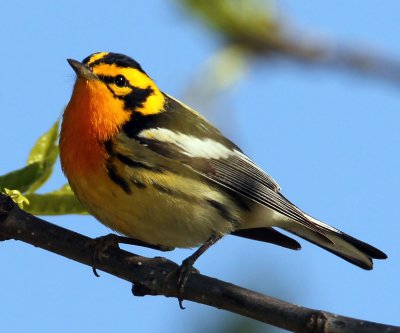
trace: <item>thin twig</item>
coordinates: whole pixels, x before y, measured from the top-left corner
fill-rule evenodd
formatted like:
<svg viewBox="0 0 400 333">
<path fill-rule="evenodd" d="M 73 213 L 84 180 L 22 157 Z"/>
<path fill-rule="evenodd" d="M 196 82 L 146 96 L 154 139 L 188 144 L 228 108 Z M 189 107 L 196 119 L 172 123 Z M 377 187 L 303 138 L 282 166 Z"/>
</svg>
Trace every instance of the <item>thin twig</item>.
<svg viewBox="0 0 400 333">
<path fill-rule="evenodd" d="M 390 58 L 385 56 L 381 53 L 369 50 L 365 47 L 359 46 L 351 46 L 343 44 L 328 43 L 317 39 L 309 39 L 293 38 L 286 36 L 282 36 L 281 40 L 265 41 L 262 45 L 254 46 L 252 50 L 261 56 L 269 56 L 273 55 L 280 59 L 287 58 L 307 64 L 320 66 L 333 69 L 339 69 L 352 72 L 396 84 L 400 84 L 400 60 L 395 58 Z"/>
<path fill-rule="evenodd" d="M 400 86 L 400 60 L 397 56 L 387 57 L 383 52 L 371 51 L 371 47 L 353 42 L 349 43 L 337 42 L 324 38 L 313 37 L 311 33 L 287 21 L 267 3 L 258 1 L 232 1 L 180 0 L 181 4 L 187 9 L 189 14 L 197 16 L 201 21 L 211 29 L 217 32 L 228 45 L 234 45 L 242 50 L 247 54 L 255 55 L 261 58 L 270 60 L 272 58 L 279 60 L 288 59 L 298 63 L 330 69 L 346 71 L 395 84 Z"/>
<path fill-rule="evenodd" d="M 328 312 L 310 309 L 292 304 L 197 273 L 192 273 L 189 278 L 182 296 L 178 295 L 184 299 L 212 306 L 239 314 L 279 327 L 296 332 L 302 332 L 325 333 L 330 332 L 349 333 L 363 332 L 367 333 L 380 332 L 400 332 L 400 327 L 390 326 L 336 315 Z M 13 239 L 22 241 L 55 253 L 92 267 L 94 241 L 92 239 L 42 220 L 18 208 L 9 197 L 0 194 L 0 240 L 6 240 Z M 134 284 L 133 292 L 135 296 L 154 295 L 163 295 L 169 297 L 177 297 L 177 277 L 175 273 L 178 265 L 164 258 L 148 258 L 139 256 L 117 248 L 110 248 L 104 251 L 101 261 L 95 264 L 97 268 Z"/>
</svg>

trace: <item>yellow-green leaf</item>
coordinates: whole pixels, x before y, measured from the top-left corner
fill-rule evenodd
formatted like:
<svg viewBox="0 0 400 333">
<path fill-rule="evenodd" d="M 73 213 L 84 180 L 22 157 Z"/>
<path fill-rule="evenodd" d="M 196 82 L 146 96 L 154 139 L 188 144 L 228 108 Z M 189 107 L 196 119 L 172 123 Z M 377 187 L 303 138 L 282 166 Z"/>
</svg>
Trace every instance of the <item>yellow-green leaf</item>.
<svg viewBox="0 0 400 333">
<path fill-rule="evenodd" d="M 30 203 L 26 208 L 27 211 L 35 215 L 53 215 L 76 214 L 87 214 L 87 212 L 82 206 L 77 199 L 67 184 L 61 188 L 52 192 L 44 194 L 36 194 L 32 193 L 26 195 Z"/>
<path fill-rule="evenodd" d="M 10 196 L 13 201 L 22 209 L 23 209 L 24 204 L 29 205 L 29 201 L 26 197 L 22 195 L 20 191 L 16 190 L 11 190 L 7 188 L 4 188 L 4 193 L 9 196 Z"/>
<path fill-rule="evenodd" d="M 36 162 L 42 162 L 54 153 L 54 151 L 58 150 L 57 142 L 59 125 L 59 120 L 57 120 L 48 131 L 38 138 L 30 152 L 27 162 L 29 164 Z"/>
<path fill-rule="evenodd" d="M 58 156 L 58 144 L 57 144 L 59 125 L 59 121 L 56 121 L 54 125 L 44 134 L 37 140 L 29 155 L 27 162 L 29 165 L 33 163 L 41 163 L 41 174 L 31 185 L 27 192 L 32 193 L 35 191 L 45 183 L 51 175 L 53 170 L 53 166 Z"/>
<path fill-rule="evenodd" d="M 43 172 L 42 163 L 38 162 L 33 163 L 28 165 L 20 169 L 15 170 L 4 175 L 0 176 L 0 191 L 4 188 L 16 189 L 23 193 L 27 191 L 40 177 L 42 177 Z"/>
</svg>

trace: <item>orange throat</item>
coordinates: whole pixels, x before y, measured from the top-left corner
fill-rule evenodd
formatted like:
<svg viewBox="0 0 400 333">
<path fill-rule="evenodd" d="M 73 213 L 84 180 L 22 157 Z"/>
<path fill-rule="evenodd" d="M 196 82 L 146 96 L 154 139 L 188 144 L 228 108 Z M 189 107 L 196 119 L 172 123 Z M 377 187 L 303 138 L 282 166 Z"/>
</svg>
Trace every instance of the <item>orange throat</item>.
<svg viewBox="0 0 400 333">
<path fill-rule="evenodd" d="M 116 99 L 102 82 L 93 80 L 78 78 L 75 84 L 71 99 L 64 112 L 60 138 L 60 157 L 63 170 L 69 180 L 92 175 L 105 168 L 105 162 L 107 157 L 107 153 L 104 147 L 105 142 L 118 134 L 122 125 L 130 119 L 130 112 L 124 110 L 124 106 L 123 101 Z"/>
</svg>

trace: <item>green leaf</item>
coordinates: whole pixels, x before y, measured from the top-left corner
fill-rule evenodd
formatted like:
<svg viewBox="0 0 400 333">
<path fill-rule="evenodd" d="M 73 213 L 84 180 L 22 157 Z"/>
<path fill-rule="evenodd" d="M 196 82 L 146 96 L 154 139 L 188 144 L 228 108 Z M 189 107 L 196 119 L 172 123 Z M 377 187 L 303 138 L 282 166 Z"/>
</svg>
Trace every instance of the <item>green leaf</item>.
<svg viewBox="0 0 400 333">
<path fill-rule="evenodd" d="M 33 163 L 28 165 L 22 168 L 8 173 L 0 177 L 0 191 L 4 188 L 15 189 L 19 190 L 22 193 L 26 192 L 41 176 L 42 178 L 43 170 L 42 163 L 38 162 Z"/>
<path fill-rule="evenodd" d="M 57 120 L 50 129 L 37 140 L 30 153 L 26 164 L 30 164 L 36 162 L 42 162 L 57 149 L 57 143 L 59 124 L 59 120 Z"/>
<path fill-rule="evenodd" d="M 35 163 L 41 163 L 41 170 L 40 174 L 37 174 L 37 178 L 35 180 L 27 190 L 28 193 L 32 193 L 42 186 L 48 179 L 52 175 L 53 168 L 58 156 L 58 145 L 57 143 L 59 127 L 59 119 L 50 129 L 37 140 L 29 155 L 27 162 L 28 165 Z"/>
<path fill-rule="evenodd" d="M 33 194 L 35 193 L 27 194 L 26 197 L 30 203 L 25 209 L 32 214 L 37 215 L 53 215 L 76 214 L 87 214 L 87 212 L 82 206 L 77 199 L 68 185 L 65 185 L 59 189 L 49 193 L 43 194 Z"/>
<path fill-rule="evenodd" d="M 52 173 L 53 167 L 58 155 L 57 137 L 58 137 L 59 120 L 47 132 L 38 139 L 31 151 L 27 162 L 28 165 L 20 169 L 15 170 L 0 177 L 0 190 L 4 188 L 16 189 L 23 193 L 32 193 L 45 183 Z"/>
<path fill-rule="evenodd" d="M 29 205 L 29 201 L 26 197 L 22 195 L 20 191 L 16 190 L 11 190 L 7 188 L 4 188 L 4 193 L 9 196 L 10 196 L 13 201 L 19 206 L 19 208 L 23 209 L 24 204 Z"/>
</svg>

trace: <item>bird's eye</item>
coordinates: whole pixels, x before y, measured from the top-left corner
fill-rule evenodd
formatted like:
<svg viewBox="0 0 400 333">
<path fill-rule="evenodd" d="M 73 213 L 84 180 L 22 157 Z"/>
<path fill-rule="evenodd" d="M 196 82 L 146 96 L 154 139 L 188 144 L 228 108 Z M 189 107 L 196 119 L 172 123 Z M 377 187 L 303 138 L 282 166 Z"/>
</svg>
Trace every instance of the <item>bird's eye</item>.
<svg viewBox="0 0 400 333">
<path fill-rule="evenodd" d="M 126 79 L 123 75 L 117 75 L 114 80 L 115 85 L 122 88 L 122 87 L 126 87 L 128 84 L 127 80 Z"/>
</svg>

